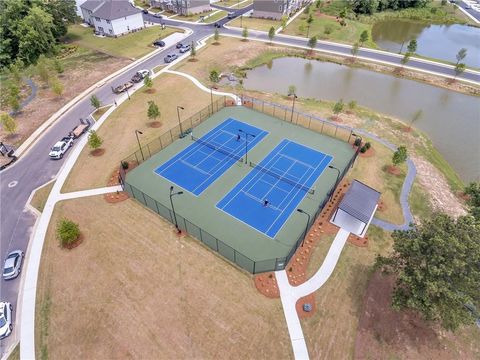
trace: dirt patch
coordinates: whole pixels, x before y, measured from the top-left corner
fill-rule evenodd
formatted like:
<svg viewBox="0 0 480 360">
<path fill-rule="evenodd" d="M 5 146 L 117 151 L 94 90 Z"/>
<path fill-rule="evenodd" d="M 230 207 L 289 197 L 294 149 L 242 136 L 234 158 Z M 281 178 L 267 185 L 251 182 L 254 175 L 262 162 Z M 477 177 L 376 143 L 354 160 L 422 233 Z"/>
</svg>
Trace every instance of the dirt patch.
<svg viewBox="0 0 480 360">
<path fill-rule="evenodd" d="M 129 60 L 116 58 L 103 54 L 88 51 L 87 55 L 79 57 L 74 66 L 65 65 L 65 75 L 58 79 L 64 87 L 64 93 L 60 99 L 48 88 L 43 87 L 39 79 L 36 77 L 32 78 L 38 86 L 38 92 L 36 98 L 30 103 L 18 114 L 14 117 L 17 123 L 17 135 L 13 138 L 8 138 L 4 130 L 0 128 L 0 140 L 10 144 L 19 145 L 24 141 L 42 124 L 63 106 L 92 85 L 119 69 L 130 63 Z M 97 66 L 100 62 L 103 66 Z"/>
<path fill-rule="evenodd" d="M 160 128 L 162 125 L 162 123 L 158 121 L 155 121 L 147 123 L 148 126 L 152 128 Z"/>
<path fill-rule="evenodd" d="M 90 155 L 96 157 L 102 156 L 106 151 L 104 148 L 98 148 L 90 151 Z"/>
<path fill-rule="evenodd" d="M 83 233 L 80 233 L 80 234 L 76 240 L 69 244 L 61 245 L 61 247 L 62 249 L 71 250 L 79 246 L 84 241 L 84 237 Z"/>
<path fill-rule="evenodd" d="M 434 210 L 445 211 L 449 214 L 455 217 L 461 216 L 467 214 L 463 203 L 450 189 L 450 187 L 445 178 L 431 163 L 415 155 L 411 156 L 411 158 L 415 165 L 417 170 L 417 179 L 422 188 L 426 190 L 430 196 L 431 203 Z"/>
<path fill-rule="evenodd" d="M 195 58 L 189 58 L 188 61 L 191 62 L 196 62 L 199 60 Z"/>
<path fill-rule="evenodd" d="M 386 166 L 386 171 L 390 174 L 396 176 L 400 176 L 401 174 L 401 170 L 397 166 L 389 165 L 390 166 Z"/>
<path fill-rule="evenodd" d="M 128 192 L 123 191 L 116 191 L 118 192 L 104 194 L 104 198 L 106 202 L 111 203 L 117 203 L 125 200 L 129 198 Z M 120 185 L 119 181 L 120 175 L 120 170 L 118 166 L 112 173 L 106 186 L 115 186 Z M 128 162 L 128 168 L 124 171 L 127 173 L 132 170 L 139 165 L 137 162 Z"/>
<path fill-rule="evenodd" d="M 363 302 L 363 307 L 355 343 L 355 359 L 382 359 L 391 358 L 414 359 L 475 359 L 480 355 L 480 341 L 475 345 L 467 346 L 459 343 L 460 338 L 452 333 L 442 331 L 437 327 L 423 320 L 417 313 L 410 311 L 397 312 L 391 308 L 391 297 L 395 281 L 394 276 L 385 276 L 376 271 L 370 279 Z M 470 331 L 479 331 L 472 326 Z"/>
<path fill-rule="evenodd" d="M 149 89 L 145 89 L 144 92 L 148 94 L 153 94 L 157 91 L 156 90 L 155 88 L 147 88 Z"/>
</svg>

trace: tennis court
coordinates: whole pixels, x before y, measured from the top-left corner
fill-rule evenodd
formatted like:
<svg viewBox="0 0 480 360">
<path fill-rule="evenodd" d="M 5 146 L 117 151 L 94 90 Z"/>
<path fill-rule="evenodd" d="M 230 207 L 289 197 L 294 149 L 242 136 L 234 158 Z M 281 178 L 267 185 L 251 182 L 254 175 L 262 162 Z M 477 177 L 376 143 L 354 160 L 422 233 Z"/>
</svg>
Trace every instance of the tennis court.
<svg viewBox="0 0 480 360">
<path fill-rule="evenodd" d="M 229 118 L 200 138 L 197 139 L 192 136 L 193 143 L 154 171 L 156 174 L 163 177 L 197 196 L 199 195 L 206 189 L 236 162 L 242 160 L 246 150 L 252 149 L 257 144 L 269 133 L 256 127 L 234 119 Z M 246 148 L 246 143 L 245 134 L 248 134 L 248 147 Z"/>
<path fill-rule="evenodd" d="M 217 207 L 246 224 L 272 238 L 276 235 L 298 205 L 308 193 L 314 193 L 312 187 L 316 181 L 333 159 L 333 157 L 313 149 L 286 139 L 283 139 L 258 165 L 254 164 L 251 171 L 218 203 Z"/>
</svg>

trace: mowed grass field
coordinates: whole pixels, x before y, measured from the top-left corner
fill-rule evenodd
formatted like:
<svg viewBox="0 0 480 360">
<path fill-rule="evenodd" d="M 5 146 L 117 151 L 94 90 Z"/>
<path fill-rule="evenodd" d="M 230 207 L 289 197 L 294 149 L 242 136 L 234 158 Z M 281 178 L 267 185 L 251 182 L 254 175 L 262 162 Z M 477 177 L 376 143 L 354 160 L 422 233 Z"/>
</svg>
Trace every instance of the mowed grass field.
<svg viewBox="0 0 480 360">
<path fill-rule="evenodd" d="M 238 17 L 231 21 L 226 24 L 228 26 L 246 28 L 250 30 L 258 30 L 268 32 L 272 26 L 277 30 L 281 25 L 281 21 L 279 20 L 264 19 L 258 18 L 248 17 L 244 17 L 241 19 Z"/>
<path fill-rule="evenodd" d="M 291 347 L 280 300 L 267 298 L 257 292 L 250 275 L 239 270 L 188 236 L 179 238 L 171 225 L 133 200 L 112 204 L 106 203 L 102 196 L 67 201 L 57 205 L 49 227 L 43 251 L 37 291 L 36 322 L 36 350 L 38 359 L 114 359 L 127 358 L 150 359 L 224 359 L 229 358 L 256 359 L 269 358 L 292 359 Z M 84 240 L 78 247 L 71 250 L 63 250 L 55 236 L 55 224 L 60 217 L 68 217 L 79 224 Z"/>
<path fill-rule="evenodd" d="M 171 27 L 167 27 L 163 30 L 158 26 L 154 26 L 143 29 L 139 31 L 115 38 L 106 37 L 102 38 L 94 36 L 92 28 L 88 28 L 78 25 L 73 25 L 68 28 L 70 29 L 65 39 L 70 42 L 76 43 L 84 47 L 102 52 L 117 57 L 124 57 L 132 59 L 138 59 L 156 49 L 152 44 L 156 39 L 164 38 L 175 32 L 184 32 L 180 29 Z"/>
<path fill-rule="evenodd" d="M 199 89 L 189 80 L 180 76 L 165 74 L 154 79 L 153 94 L 142 89 L 131 95 L 131 100 L 125 102 L 116 109 L 99 129 L 98 133 L 104 141 L 101 147 L 106 150 L 105 154 L 99 157 L 90 156 L 90 150 L 87 145 L 82 152 L 67 180 L 62 191 L 67 192 L 105 186 L 112 172 L 119 167 L 120 161 L 139 149 L 135 135 L 136 128 L 144 133 L 139 137 L 142 144 L 146 144 L 178 124 L 177 111 L 177 104 L 184 107 L 180 114 L 183 120 L 210 104 L 210 94 Z M 147 116 L 147 103 L 150 99 L 158 105 L 161 115 L 157 120 L 163 124 L 160 128 L 151 128 L 147 125 L 150 121 Z"/>
</svg>

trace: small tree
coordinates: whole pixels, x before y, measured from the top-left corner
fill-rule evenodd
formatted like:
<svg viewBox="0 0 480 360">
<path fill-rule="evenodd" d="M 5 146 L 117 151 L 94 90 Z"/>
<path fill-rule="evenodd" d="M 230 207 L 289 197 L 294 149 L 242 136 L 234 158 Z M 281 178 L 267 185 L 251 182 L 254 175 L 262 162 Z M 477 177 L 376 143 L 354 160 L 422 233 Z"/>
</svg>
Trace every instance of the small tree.
<svg viewBox="0 0 480 360">
<path fill-rule="evenodd" d="M 38 60 L 37 62 L 36 69 L 36 73 L 45 84 L 48 84 L 50 77 L 50 72 L 48 68 L 47 60 L 44 55 L 41 55 Z"/>
<path fill-rule="evenodd" d="M 417 41 L 416 39 L 412 39 L 409 43 L 407 47 L 407 52 L 414 54 L 416 52 L 417 48 Z"/>
<path fill-rule="evenodd" d="M 310 14 L 310 4 L 306 6 L 304 10 L 304 14 Z"/>
<path fill-rule="evenodd" d="M 275 35 L 275 28 L 273 26 L 269 29 L 268 36 L 270 40 L 270 44 L 271 43 Z"/>
<path fill-rule="evenodd" d="M 214 69 L 210 71 L 209 78 L 212 83 L 218 83 L 220 79 L 220 75 L 218 71 L 215 69 Z"/>
<path fill-rule="evenodd" d="M 2 113 L 0 117 L 0 121 L 4 130 L 10 134 L 14 134 L 16 132 L 17 126 L 17 125 L 13 117 L 6 113 Z"/>
<path fill-rule="evenodd" d="M 351 101 L 347 104 L 349 105 L 347 105 L 350 110 L 354 110 L 357 106 L 357 102 L 354 100 Z"/>
<path fill-rule="evenodd" d="M 315 6 L 318 10 L 320 8 L 322 4 L 322 0 L 318 0 L 315 2 Z"/>
<path fill-rule="evenodd" d="M 293 85 L 289 85 L 288 90 L 288 96 L 295 94 L 296 94 L 296 86 L 292 84 Z"/>
<path fill-rule="evenodd" d="M 407 154 L 407 149 L 405 146 L 401 146 L 397 148 L 397 151 L 395 151 L 392 158 L 392 162 L 394 166 L 397 166 L 403 163 L 407 160 L 408 155 Z"/>
<path fill-rule="evenodd" d="M 57 223 L 57 237 L 60 242 L 62 246 L 67 246 L 73 243 L 79 238 L 80 234 L 79 225 L 68 219 L 64 218 Z"/>
<path fill-rule="evenodd" d="M 154 101 L 148 101 L 148 106 L 147 115 L 149 119 L 156 121 L 156 119 L 160 116 L 160 112 L 158 106 L 156 105 Z"/>
<path fill-rule="evenodd" d="M 411 55 L 411 53 L 407 52 L 406 52 L 400 62 L 401 62 L 402 66 L 402 70 L 403 68 L 406 64 L 407 64 L 410 59 Z"/>
<path fill-rule="evenodd" d="M 242 31 L 242 36 L 244 39 L 244 41 L 247 41 L 249 33 L 248 34 L 248 30 L 247 27 L 244 27 Z"/>
<path fill-rule="evenodd" d="M 454 70 L 455 71 L 455 75 L 454 80 L 465 71 L 466 67 L 467 66 L 463 63 L 457 63 Z"/>
<path fill-rule="evenodd" d="M 9 67 L 9 76 L 10 80 L 14 82 L 17 86 L 19 86 L 22 80 L 22 77 L 20 69 L 20 64 L 16 62 L 16 63 L 11 64 Z"/>
<path fill-rule="evenodd" d="M 342 112 L 344 108 L 344 104 L 343 99 L 340 99 L 339 101 L 334 104 L 333 108 L 333 112 L 336 116 L 337 115 Z"/>
<path fill-rule="evenodd" d="M 355 60 L 355 59 L 358 54 L 359 50 L 359 46 L 358 42 L 355 42 L 352 47 L 351 49 L 352 59 Z"/>
<path fill-rule="evenodd" d="M 312 50 L 316 47 L 317 43 L 317 38 L 318 37 L 314 36 L 310 38 L 308 42 L 308 46 L 310 47 L 312 53 L 314 51 Z"/>
<path fill-rule="evenodd" d="M 314 19 L 312 14 L 310 13 L 306 21 L 308 25 L 311 25 L 313 23 Z"/>
<path fill-rule="evenodd" d="M 89 147 L 94 150 L 100 148 L 103 143 L 103 139 L 99 136 L 95 130 L 90 130 L 89 132 L 88 143 Z"/>
<path fill-rule="evenodd" d="M 458 65 L 467 55 L 467 49 L 465 48 L 461 48 L 463 49 L 460 49 L 456 56 L 457 61 L 456 65 Z"/>
<path fill-rule="evenodd" d="M 152 88 L 153 86 L 153 81 L 149 75 L 150 74 L 147 74 L 144 79 L 144 85 L 148 90 Z"/>
<path fill-rule="evenodd" d="M 345 7 L 341 9 L 339 13 L 339 17 L 343 20 L 346 18 L 347 12 L 347 8 Z"/>
<path fill-rule="evenodd" d="M 96 95 L 92 95 L 90 99 L 91 104 L 94 108 L 98 110 L 100 107 L 101 106 L 101 102 L 100 101 Z"/>
<path fill-rule="evenodd" d="M 59 59 L 55 58 L 53 62 L 53 65 L 55 70 L 58 74 L 62 74 L 64 71 L 64 67 L 62 63 Z"/>
<path fill-rule="evenodd" d="M 286 16 L 282 16 L 281 21 L 281 26 L 284 30 L 286 28 L 288 20 L 288 17 Z"/>
<path fill-rule="evenodd" d="M 55 78 L 52 82 L 52 83 L 51 87 L 53 92 L 56 96 L 60 96 L 62 95 L 64 91 L 64 87 L 62 83 L 57 79 Z"/>
<path fill-rule="evenodd" d="M 8 97 L 8 104 L 14 113 L 17 113 L 20 109 L 20 105 L 19 96 L 17 95 L 11 95 L 9 96 Z"/>
<path fill-rule="evenodd" d="M 192 59 L 194 59 L 196 55 L 196 47 L 194 42 L 192 40 L 190 51 L 190 55 Z"/>
<path fill-rule="evenodd" d="M 363 48 L 364 43 L 368 41 L 369 39 L 369 34 L 367 30 L 364 30 L 361 34 L 359 39 L 360 43 L 360 47 L 361 45 Z"/>
<path fill-rule="evenodd" d="M 469 213 L 473 216 L 478 220 L 480 220 L 480 182 L 471 182 L 465 189 L 465 194 L 468 195 L 467 204 L 469 207 Z"/>
<path fill-rule="evenodd" d="M 220 36 L 219 33 L 218 29 L 215 29 L 214 34 L 214 39 L 217 44 L 218 41 Z"/>
</svg>

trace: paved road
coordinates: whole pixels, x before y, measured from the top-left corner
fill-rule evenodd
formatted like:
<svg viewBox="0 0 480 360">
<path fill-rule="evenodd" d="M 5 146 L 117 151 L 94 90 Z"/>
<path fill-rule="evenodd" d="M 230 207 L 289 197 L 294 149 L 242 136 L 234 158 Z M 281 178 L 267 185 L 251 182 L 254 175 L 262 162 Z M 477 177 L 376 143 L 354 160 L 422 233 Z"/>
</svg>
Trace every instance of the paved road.
<svg viewBox="0 0 480 360">
<path fill-rule="evenodd" d="M 0 173 L 0 261 L 2 261 L 8 252 L 15 249 L 26 250 L 35 217 L 24 208 L 32 191 L 54 177 L 62 166 L 64 160 L 53 161 L 48 158 L 48 152 L 51 146 L 78 124 L 79 118 L 86 118 L 93 110 L 90 104 L 90 94 L 74 106 L 65 114 L 35 143 L 30 150 L 19 159 L 16 164 Z M 100 87 L 93 92 L 103 104 L 113 103 L 116 96 L 111 92 L 111 86 L 115 86 L 129 80 L 135 71 L 142 69 L 151 69 L 163 63 L 163 58 L 167 52 L 176 51 L 170 46 L 126 72 L 117 76 Z M 193 34 L 186 38 L 185 42 L 197 41 L 213 33 L 214 24 L 187 24 L 172 20 L 156 18 L 150 15 L 146 15 L 146 20 L 158 23 L 162 22 L 168 25 L 181 25 L 193 29 Z M 7 282 L 0 280 L 0 300 L 11 302 L 16 310 L 20 278 Z M 445 74 L 452 74 L 453 70 L 437 64 L 432 64 L 413 60 L 408 64 L 426 70 L 439 72 Z M 399 58 L 391 54 L 379 53 L 362 49 L 359 55 L 385 61 L 399 63 Z M 346 55 L 350 55 L 350 49 L 342 45 L 319 43 L 317 49 L 335 51 Z M 307 40 L 277 35 L 274 39 L 287 45 L 306 46 Z M 0 341 L 0 356 L 7 347 L 11 344 L 15 337 L 11 336 L 4 340 Z M 250 37 L 267 41 L 267 34 L 250 30 Z M 241 36 L 241 30 L 222 28 L 220 33 Z M 463 77 L 480 82 L 480 75 L 465 71 Z M 234 12 L 236 16 L 251 10 L 252 5 Z M 225 17 L 217 23 L 223 25 L 229 20 Z"/>
</svg>

